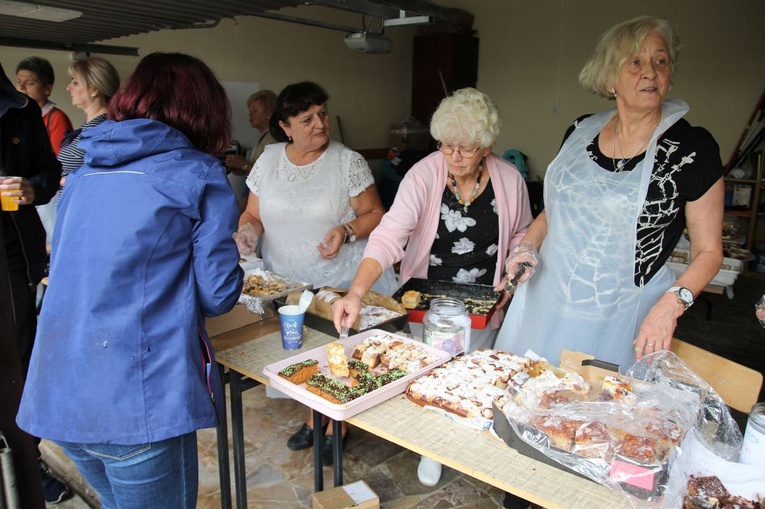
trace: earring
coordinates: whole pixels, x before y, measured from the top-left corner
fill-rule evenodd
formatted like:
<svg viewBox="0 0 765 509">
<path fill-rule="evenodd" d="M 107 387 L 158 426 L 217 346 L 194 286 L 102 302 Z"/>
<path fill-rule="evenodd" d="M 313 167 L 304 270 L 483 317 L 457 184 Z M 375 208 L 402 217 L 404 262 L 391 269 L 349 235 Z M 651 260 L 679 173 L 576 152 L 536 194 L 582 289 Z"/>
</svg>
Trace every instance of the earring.
<svg viewBox="0 0 765 509">
<path fill-rule="evenodd" d="M 617 95 L 616 91 L 614 90 L 616 89 L 612 89 L 611 93 L 613 97 L 616 97 Z"/>
<path fill-rule="evenodd" d="M 288 136 L 288 142 L 291 143 L 293 142 L 293 138 L 290 136 Z"/>
<path fill-rule="evenodd" d="M 672 90 L 672 85 L 670 84 L 668 88 L 668 92 Z"/>
<path fill-rule="evenodd" d="M 92 96 L 90 97 L 96 97 L 96 94 L 94 93 L 90 95 Z"/>
</svg>

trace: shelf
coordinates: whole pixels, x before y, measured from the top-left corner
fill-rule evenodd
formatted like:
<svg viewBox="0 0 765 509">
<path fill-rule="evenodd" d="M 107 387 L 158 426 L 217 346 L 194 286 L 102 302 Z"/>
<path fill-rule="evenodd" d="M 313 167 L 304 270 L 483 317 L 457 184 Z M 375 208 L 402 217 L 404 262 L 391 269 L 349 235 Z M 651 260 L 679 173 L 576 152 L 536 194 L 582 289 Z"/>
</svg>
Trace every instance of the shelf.
<svg viewBox="0 0 765 509">
<path fill-rule="evenodd" d="M 730 210 L 726 209 L 724 213 L 727 214 L 734 216 L 741 217 L 752 217 L 752 211 L 751 209 L 747 211 L 742 211 Z"/>
<path fill-rule="evenodd" d="M 757 179 L 742 179 L 730 177 L 725 177 L 724 180 L 727 183 L 736 183 L 741 184 L 756 185 L 757 183 Z"/>
<path fill-rule="evenodd" d="M 740 218 L 745 227 L 743 234 L 746 240 L 744 247 L 752 253 L 754 247 L 765 240 L 765 229 L 764 225 L 765 211 L 761 211 L 765 192 L 765 158 L 763 154 L 765 147 L 763 140 L 763 128 L 760 124 L 765 120 L 765 91 L 761 97 L 744 130 L 725 169 L 725 200 L 728 205 L 725 210 L 725 214 L 733 217 Z M 750 172 L 749 178 L 734 178 L 727 175 L 735 168 L 744 163 L 748 164 Z M 738 207 L 747 207 L 747 210 L 729 210 L 734 205 Z"/>
</svg>

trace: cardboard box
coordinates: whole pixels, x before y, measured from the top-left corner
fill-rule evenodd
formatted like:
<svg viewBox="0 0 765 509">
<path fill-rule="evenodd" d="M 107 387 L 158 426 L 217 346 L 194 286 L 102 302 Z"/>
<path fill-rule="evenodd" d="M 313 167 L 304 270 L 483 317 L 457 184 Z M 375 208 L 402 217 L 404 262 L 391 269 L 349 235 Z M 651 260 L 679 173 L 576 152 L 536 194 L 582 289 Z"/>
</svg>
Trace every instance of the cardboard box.
<svg viewBox="0 0 765 509">
<path fill-rule="evenodd" d="M 213 337 L 260 321 L 274 314 L 268 313 L 262 315 L 250 312 L 245 305 L 237 304 L 230 312 L 213 318 L 207 318 L 205 322 L 205 327 L 209 337 Z"/>
<path fill-rule="evenodd" d="M 350 484 L 333 488 L 317 493 L 313 493 L 313 509 L 380 509 L 380 501 L 377 495 L 362 479 Z"/>
</svg>

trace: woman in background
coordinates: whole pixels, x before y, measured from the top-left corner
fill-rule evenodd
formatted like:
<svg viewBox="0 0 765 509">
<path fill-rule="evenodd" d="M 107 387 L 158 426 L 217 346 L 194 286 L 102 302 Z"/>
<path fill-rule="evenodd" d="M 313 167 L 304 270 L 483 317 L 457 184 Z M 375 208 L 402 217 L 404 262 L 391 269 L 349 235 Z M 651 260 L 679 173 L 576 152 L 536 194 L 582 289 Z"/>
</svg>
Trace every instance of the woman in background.
<svg viewBox="0 0 765 509">
<path fill-rule="evenodd" d="M 259 131 L 260 135 L 247 160 L 243 155 L 227 155 L 225 161 L 226 166 L 235 174 L 245 176 L 249 174 L 255 162 L 263 152 L 266 145 L 278 142 L 271 134 L 269 129 L 271 117 L 276 109 L 277 96 L 272 90 L 260 90 L 250 95 L 247 100 L 248 116 L 250 126 Z"/>
<path fill-rule="evenodd" d="M 83 164 L 84 151 L 78 146 L 83 132 L 105 121 L 110 98 L 116 93 L 120 83 L 118 73 L 111 63 L 99 57 L 91 57 L 86 59 L 74 61 L 69 67 L 70 82 L 66 89 L 70 96 L 73 105 L 84 111 L 86 118 L 85 122 L 65 139 L 58 156 L 62 164 L 62 173 L 61 184 L 63 188 L 68 175 Z"/>
<path fill-rule="evenodd" d="M 247 100 L 248 116 L 251 127 L 259 131 L 260 135 L 247 160 L 243 155 L 226 155 L 225 163 L 230 172 L 238 176 L 247 176 L 251 170 L 255 162 L 262 154 L 266 146 L 278 142 L 270 132 L 270 120 L 276 109 L 277 97 L 272 90 L 260 90 L 250 95 Z M 249 192 L 246 185 L 240 204 L 240 211 L 243 212 L 246 208 Z"/>
<path fill-rule="evenodd" d="M 215 156 L 230 140 L 230 110 L 226 93 L 205 63 L 189 55 L 154 53 L 141 60 L 123 89 L 111 100 L 110 120 L 81 133 L 80 146 L 85 151 L 85 164 L 70 176 L 60 203 L 51 260 L 51 274 L 17 422 L 29 433 L 56 441 L 74 462 L 87 482 L 98 492 L 103 508 L 196 508 L 198 486 L 197 429 L 218 426 L 223 395 L 211 344 L 204 327 L 204 318 L 230 311 L 240 295 L 243 276 L 235 243 L 231 237 L 239 212 L 221 164 Z M 194 87 L 177 87 L 178 82 L 193 83 Z"/>
</svg>

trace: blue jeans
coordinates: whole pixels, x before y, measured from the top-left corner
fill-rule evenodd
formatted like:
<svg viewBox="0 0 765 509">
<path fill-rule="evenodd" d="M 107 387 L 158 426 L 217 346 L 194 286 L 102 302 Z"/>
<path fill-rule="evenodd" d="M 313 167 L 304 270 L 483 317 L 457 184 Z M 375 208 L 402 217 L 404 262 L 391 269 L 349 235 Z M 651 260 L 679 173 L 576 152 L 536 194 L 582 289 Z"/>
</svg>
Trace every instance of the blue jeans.
<svg viewBox="0 0 765 509">
<path fill-rule="evenodd" d="M 100 496 L 102 509 L 192 509 L 196 507 L 198 486 L 198 471 L 196 431 L 185 435 L 157 442 L 135 445 L 97 444 L 81 444 L 56 441 L 73 461 L 86 481 L 93 487 Z"/>
</svg>

